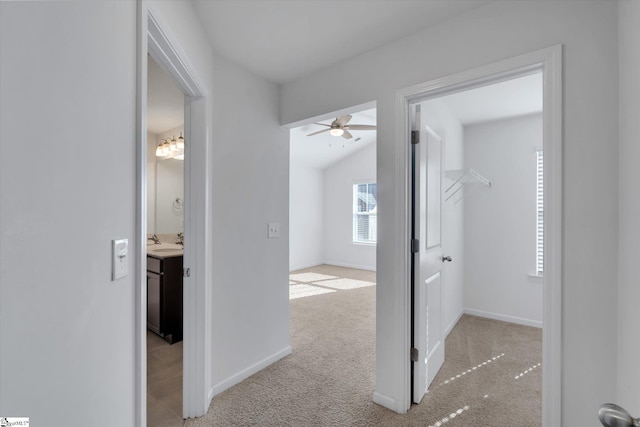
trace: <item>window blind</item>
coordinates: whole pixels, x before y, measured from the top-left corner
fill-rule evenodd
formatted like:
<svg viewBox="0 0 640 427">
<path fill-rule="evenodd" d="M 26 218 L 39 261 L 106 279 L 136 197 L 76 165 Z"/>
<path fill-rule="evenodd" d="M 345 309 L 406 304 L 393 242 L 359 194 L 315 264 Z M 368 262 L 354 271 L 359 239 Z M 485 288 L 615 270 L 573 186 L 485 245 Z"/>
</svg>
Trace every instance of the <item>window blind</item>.
<svg viewBox="0 0 640 427">
<path fill-rule="evenodd" d="M 354 243 L 376 243 L 377 239 L 377 187 L 376 183 L 368 183 L 364 184 L 357 184 L 353 186 L 353 234 L 352 239 Z"/>
<path fill-rule="evenodd" d="M 543 150 L 536 151 L 536 212 L 536 274 L 542 275 L 544 270 L 544 202 L 543 191 L 544 187 L 543 182 Z"/>
</svg>

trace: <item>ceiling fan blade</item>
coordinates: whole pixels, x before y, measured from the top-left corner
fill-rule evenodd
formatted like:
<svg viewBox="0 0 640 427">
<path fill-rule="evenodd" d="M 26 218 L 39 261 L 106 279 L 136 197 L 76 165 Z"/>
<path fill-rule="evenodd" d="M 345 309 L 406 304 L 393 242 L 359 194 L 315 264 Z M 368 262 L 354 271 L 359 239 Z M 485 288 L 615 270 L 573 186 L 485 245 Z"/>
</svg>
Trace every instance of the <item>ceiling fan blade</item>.
<svg viewBox="0 0 640 427">
<path fill-rule="evenodd" d="M 331 127 L 331 125 L 323 123 L 315 123 L 313 124 L 320 125 L 330 127 Z"/>
<path fill-rule="evenodd" d="M 350 115 L 346 115 L 338 118 L 333 122 L 341 127 L 343 127 L 351 120 L 352 116 Z"/>
<path fill-rule="evenodd" d="M 311 136 L 316 135 L 321 133 L 330 131 L 332 129 L 328 128 L 326 129 L 324 129 L 307 135 L 307 136 Z"/>
<path fill-rule="evenodd" d="M 376 130 L 376 126 L 374 125 L 348 125 L 345 127 L 351 130 Z"/>
<path fill-rule="evenodd" d="M 351 139 L 352 138 L 352 134 L 347 130 L 345 128 L 343 135 L 342 133 L 343 138 L 347 139 Z"/>
</svg>

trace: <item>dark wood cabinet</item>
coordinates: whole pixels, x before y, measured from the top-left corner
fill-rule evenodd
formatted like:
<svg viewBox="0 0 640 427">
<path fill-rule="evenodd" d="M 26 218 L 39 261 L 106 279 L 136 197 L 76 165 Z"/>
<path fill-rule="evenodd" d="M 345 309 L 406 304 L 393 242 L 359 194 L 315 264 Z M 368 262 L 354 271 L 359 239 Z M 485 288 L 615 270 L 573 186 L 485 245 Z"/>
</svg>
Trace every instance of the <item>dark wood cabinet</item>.
<svg viewBox="0 0 640 427">
<path fill-rule="evenodd" d="M 147 255 L 147 328 L 172 344 L 183 340 L 183 282 L 182 278 L 183 256 L 165 257 L 161 258 Z"/>
</svg>

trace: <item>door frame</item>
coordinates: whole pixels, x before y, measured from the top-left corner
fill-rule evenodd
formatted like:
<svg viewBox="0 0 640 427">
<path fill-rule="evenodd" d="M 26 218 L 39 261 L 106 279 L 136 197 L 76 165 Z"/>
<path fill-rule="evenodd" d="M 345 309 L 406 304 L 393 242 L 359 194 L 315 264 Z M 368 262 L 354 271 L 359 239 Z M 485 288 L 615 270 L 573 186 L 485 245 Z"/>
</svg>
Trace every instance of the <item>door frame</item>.
<svg viewBox="0 0 640 427">
<path fill-rule="evenodd" d="M 411 298 L 410 285 L 411 248 L 410 163 L 410 107 L 412 103 L 506 80 L 541 70 L 543 77 L 543 129 L 545 222 L 544 237 L 545 241 L 544 254 L 545 269 L 543 281 L 543 340 L 542 425 L 548 427 L 561 425 L 562 397 L 562 214 L 562 154 L 563 150 L 562 45 L 556 45 L 519 56 L 402 89 L 396 92 L 396 146 L 397 172 L 395 190 L 399 200 L 396 206 L 396 233 L 399 237 L 396 250 L 395 268 L 396 332 L 396 379 L 397 412 L 404 413 L 411 407 L 411 365 L 410 358 L 411 336 Z"/>
<path fill-rule="evenodd" d="M 146 354 L 146 238 L 147 170 L 146 166 L 147 144 L 147 57 L 148 53 L 168 73 L 185 96 L 184 125 L 185 138 L 188 142 L 185 147 L 185 244 L 184 265 L 190 268 L 190 277 L 185 280 L 183 295 L 183 417 L 187 418 L 205 415 L 212 397 L 210 389 L 211 367 L 211 305 L 206 302 L 211 300 L 210 267 L 206 260 L 210 259 L 211 201 L 207 184 L 210 180 L 208 116 L 208 91 L 189 59 L 159 12 L 143 0 L 137 2 L 137 20 L 136 161 L 136 181 L 135 272 L 136 276 L 135 303 L 135 425 L 142 427 L 147 426 L 146 399 Z"/>
</svg>

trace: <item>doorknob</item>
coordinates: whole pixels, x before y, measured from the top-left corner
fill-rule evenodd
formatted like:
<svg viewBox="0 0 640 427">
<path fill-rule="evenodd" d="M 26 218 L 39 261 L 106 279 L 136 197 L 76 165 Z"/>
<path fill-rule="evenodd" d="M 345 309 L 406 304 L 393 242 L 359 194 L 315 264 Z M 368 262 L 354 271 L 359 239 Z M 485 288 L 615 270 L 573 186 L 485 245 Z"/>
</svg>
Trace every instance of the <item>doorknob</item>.
<svg viewBox="0 0 640 427">
<path fill-rule="evenodd" d="M 601 406 L 598 415 L 603 426 L 608 427 L 633 427 L 640 426 L 640 418 L 634 419 L 630 415 L 626 410 L 617 405 L 608 403 Z"/>
<path fill-rule="evenodd" d="M 451 262 L 452 260 L 453 259 L 449 256 L 442 256 L 441 258 L 442 262 Z"/>
</svg>

